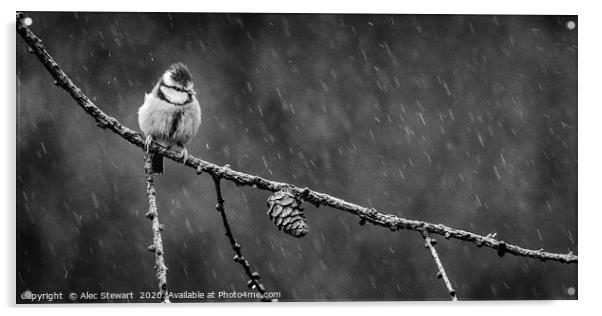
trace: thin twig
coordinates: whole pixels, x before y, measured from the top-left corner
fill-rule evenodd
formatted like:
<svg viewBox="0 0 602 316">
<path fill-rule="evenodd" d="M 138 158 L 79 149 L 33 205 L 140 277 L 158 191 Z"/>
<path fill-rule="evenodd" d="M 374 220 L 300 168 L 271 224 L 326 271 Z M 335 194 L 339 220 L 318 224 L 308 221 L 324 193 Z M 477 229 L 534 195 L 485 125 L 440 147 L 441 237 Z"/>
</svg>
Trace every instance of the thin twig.
<svg viewBox="0 0 602 316">
<path fill-rule="evenodd" d="M 375 225 L 388 228 L 394 231 L 405 229 L 422 232 L 423 231 L 476 244 L 479 247 L 483 246 L 495 249 L 500 253 L 508 253 L 513 255 L 567 263 L 578 263 L 578 256 L 570 252 L 566 254 L 545 252 L 546 251 L 528 249 L 490 237 L 483 236 L 470 232 L 449 227 L 442 224 L 437 224 L 416 220 L 411 220 L 380 212 L 373 208 L 368 208 L 322 193 L 307 188 L 303 188 L 287 183 L 268 180 L 261 177 L 218 166 L 190 155 L 185 165 L 195 169 L 197 173 L 206 172 L 212 176 L 222 178 L 233 182 L 241 186 L 252 186 L 256 188 L 273 192 L 288 189 L 300 198 L 317 206 L 322 205 L 345 211 L 360 217 L 361 222 L 369 222 Z M 23 23 L 22 13 L 17 19 L 17 31 L 55 80 L 55 84 L 66 90 L 86 112 L 94 118 L 98 126 L 110 130 L 137 147 L 144 148 L 144 139 L 141 134 L 122 125 L 119 121 L 103 112 L 74 84 L 45 49 L 40 39 Z M 150 147 L 150 151 L 160 154 L 177 162 L 181 162 L 181 154 L 153 142 Z"/>
<path fill-rule="evenodd" d="M 167 267 L 165 266 L 163 252 L 164 254 L 161 232 L 163 229 L 163 225 L 159 223 L 158 212 L 156 202 L 156 191 L 154 186 L 152 166 L 151 153 L 146 152 L 144 156 L 145 160 L 144 165 L 146 184 L 146 189 L 149 205 L 148 210 L 145 215 L 152 222 L 153 244 L 148 247 L 148 250 L 154 252 L 155 256 L 155 264 L 154 268 L 156 272 L 156 277 L 158 282 L 160 297 L 163 303 L 170 303 L 167 286 Z"/>
<path fill-rule="evenodd" d="M 261 300 L 269 302 L 271 300 L 265 296 L 266 291 L 263 285 L 259 282 L 260 276 L 258 272 L 252 272 L 248 260 L 242 255 L 241 246 L 236 240 L 233 235 L 224 208 L 224 200 L 221 191 L 220 177 L 213 177 L 217 199 L 216 210 L 220 213 L 225 230 L 225 234 L 228 238 L 232 248 L 235 253 L 233 260 L 241 265 L 249 278 L 247 285 L 250 289 L 254 289 L 261 294 Z"/>
<path fill-rule="evenodd" d="M 449 279 L 443 266 L 434 245 L 437 241 L 429 236 L 428 232 L 424 232 L 423 236 L 425 240 L 425 248 L 429 248 L 432 256 L 437 266 L 438 270 L 437 277 L 442 278 L 444 282 L 452 301 L 456 301 L 458 300 L 455 289 L 453 288 Z"/>
</svg>

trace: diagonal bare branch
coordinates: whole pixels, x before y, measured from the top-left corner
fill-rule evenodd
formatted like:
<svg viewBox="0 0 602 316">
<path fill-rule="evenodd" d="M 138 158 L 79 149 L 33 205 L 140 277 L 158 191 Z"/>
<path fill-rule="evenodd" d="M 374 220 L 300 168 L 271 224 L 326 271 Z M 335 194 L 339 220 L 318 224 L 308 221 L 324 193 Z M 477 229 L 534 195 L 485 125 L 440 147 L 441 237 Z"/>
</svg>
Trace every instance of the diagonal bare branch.
<svg viewBox="0 0 602 316">
<path fill-rule="evenodd" d="M 265 287 L 259 282 L 260 276 L 258 272 L 253 272 L 250 267 L 249 261 L 242 255 L 241 246 L 236 240 L 232 232 L 225 212 L 224 203 L 225 202 L 222 196 L 220 177 L 213 177 L 216 193 L 217 202 L 216 206 L 216 210 L 220 213 L 224 227 L 226 235 L 235 253 L 233 260 L 241 265 L 249 278 L 247 285 L 250 289 L 254 289 L 261 294 L 261 300 L 268 302 L 272 300 L 267 297 Z"/>
<path fill-rule="evenodd" d="M 302 199 L 312 203 L 317 206 L 322 205 L 327 206 L 353 214 L 360 217 L 361 222 L 367 222 L 396 231 L 406 229 L 420 232 L 424 231 L 476 244 L 479 247 L 483 246 L 498 250 L 498 254 L 508 253 L 513 255 L 566 263 L 578 263 L 578 256 L 570 252 L 566 254 L 549 252 L 524 248 L 489 236 L 483 236 L 470 232 L 449 227 L 442 224 L 436 224 L 418 220 L 411 220 L 380 212 L 373 208 L 368 208 L 307 188 L 301 188 L 289 183 L 273 181 L 257 176 L 222 167 L 195 157 L 190 156 L 185 164 L 199 172 L 207 172 L 212 176 L 232 181 L 238 185 L 251 186 L 260 189 L 275 192 L 286 188 Z M 94 118 L 98 126 L 110 130 L 136 146 L 144 149 L 144 139 L 141 134 L 124 126 L 116 119 L 108 115 L 98 108 L 70 79 L 46 50 L 41 41 L 23 22 L 24 15 L 20 12 L 17 16 L 17 31 L 55 80 L 55 84 L 66 90 L 75 100 L 80 107 Z M 167 149 L 153 142 L 150 147 L 151 151 L 179 162 L 181 156 L 178 152 Z"/>
<path fill-rule="evenodd" d="M 456 292 L 451 283 L 444 268 L 436 250 L 434 246 L 436 244 L 436 240 L 430 237 L 429 233 L 424 231 L 423 236 L 425 240 L 425 248 L 429 249 L 438 269 L 437 277 L 441 279 L 442 278 L 450 296 L 452 301 L 457 301 L 458 299 L 456 295 Z"/>
</svg>

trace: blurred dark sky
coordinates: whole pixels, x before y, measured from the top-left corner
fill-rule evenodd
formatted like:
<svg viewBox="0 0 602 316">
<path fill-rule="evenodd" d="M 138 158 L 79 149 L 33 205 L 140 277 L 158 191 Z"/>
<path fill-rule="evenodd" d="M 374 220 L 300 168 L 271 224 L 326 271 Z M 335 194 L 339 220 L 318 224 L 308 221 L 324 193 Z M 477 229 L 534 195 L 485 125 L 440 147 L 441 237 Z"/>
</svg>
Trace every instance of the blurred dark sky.
<svg viewBox="0 0 602 316">
<path fill-rule="evenodd" d="M 136 112 L 144 97 L 168 65 L 179 60 L 191 66 L 203 111 L 203 122 L 198 135 L 187 146 L 191 154 L 218 164 L 230 164 L 234 169 L 311 188 L 403 217 L 440 223 L 484 235 L 496 232 L 501 239 L 530 248 L 564 253 L 577 250 L 577 30 L 566 27 L 576 16 L 492 16 L 233 14 L 29 13 L 34 31 L 74 82 L 105 112 L 138 131 Z M 101 129 L 59 88 L 21 39 L 17 37 L 18 128 L 17 227 L 17 296 L 23 291 L 156 291 L 152 254 L 146 250 L 153 238 L 145 213 L 146 206 L 142 151 L 110 132 Z M 445 300 L 449 298 L 418 232 L 395 233 L 372 225 L 359 226 L 357 218 L 336 210 L 304 204 L 311 232 L 299 240 L 278 231 L 266 216 L 266 192 L 224 183 L 224 196 L 232 228 L 253 268 L 260 273 L 267 289 L 282 292 L 282 300 Z M 167 228 L 163 234 L 170 289 L 176 291 L 246 290 L 244 273 L 234 261 L 215 206 L 215 195 L 211 178 L 169 161 L 164 175 L 156 178 L 160 218 Z M 499 258 L 494 250 L 441 238 L 437 248 L 460 299 L 574 299 L 568 288 L 577 288 L 577 266 L 510 256 Z"/>
</svg>

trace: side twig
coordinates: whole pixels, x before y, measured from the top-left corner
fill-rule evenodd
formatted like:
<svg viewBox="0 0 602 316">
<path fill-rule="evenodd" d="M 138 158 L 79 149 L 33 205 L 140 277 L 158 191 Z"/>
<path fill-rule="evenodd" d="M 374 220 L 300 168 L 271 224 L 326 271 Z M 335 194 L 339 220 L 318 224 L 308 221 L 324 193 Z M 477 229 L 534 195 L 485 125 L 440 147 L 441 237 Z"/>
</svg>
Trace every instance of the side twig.
<svg viewBox="0 0 602 316">
<path fill-rule="evenodd" d="M 144 165 L 146 184 L 146 191 L 148 198 L 149 205 L 148 210 L 145 215 L 152 222 L 153 244 L 148 247 L 148 250 L 155 254 L 155 264 L 154 268 L 156 272 L 156 277 L 158 282 L 160 297 L 163 303 L 170 303 L 167 286 L 167 267 L 165 266 L 163 254 L 163 246 L 161 232 L 163 230 L 163 226 L 159 221 L 156 200 L 156 191 L 154 185 L 152 167 L 151 156 L 150 152 L 146 152 L 144 158 L 145 158 Z"/>
<path fill-rule="evenodd" d="M 225 234 L 228 238 L 232 248 L 235 253 L 233 260 L 241 265 L 249 279 L 246 284 L 250 289 L 255 290 L 261 295 L 261 300 L 266 302 L 273 301 L 265 296 L 266 291 L 263 285 L 259 282 L 260 276 L 258 272 L 252 272 L 248 260 L 242 255 L 241 246 L 236 240 L 233 235 L 224 208 L 224 200 L 221 191 L 220 177 L 213 177 L 217 199 L 216 210 L 220 213 L 225 230 Z"/>
<path fill-rule="evenodd" d="M 425 248 L 429 248 L 432 256 L 437 266 L 438 270 L 437 276 L 440 280 L 442 278 L 444 282 L 452 301 L 456 301 L 458 300 L 455 289 L 453 288 L 449 279 L 443 266 L 436 250 L 434 246 L 437 242 L 435 239 L 431 238 L 428 232 L 424 232 L 423 237 L 425 240 Z"/>
<path fill-rule="evenodd" d="M 267 180 L 261 177 L 225 168 L 189 155 L 186 166 L 193 168 L 199 173 L 206 172 L 212 176 L 222 178 L 233 182 L 241 186 L 252 186 L 259 189 L 275 192 L 286 188 L 304 200 L 312 203 L 317 206 L 322 205 L 327 206 L 359 216 L 362 223 L 367 222 L 395 231 L 406 229 L 420 232 L 424 231 L 476 244 L 478 248 L 484 246 L 497 250 L 498 254 L 508 253 L 513 255 L 567 263 L 578 263 L 578 256 L 571 252 L 564 254 L 528 249 L 488 236 L 487 237 L 470 232 L 449 227 L 442 224 L 435 224 L 423 221 L 405 219 L 395 215 L 382 213 L 373 208 L 368 208 L 322 193 L 307 188 L 300 188 L 288 183 Z M 96 120 L 97 125 L 102 128 L 110 130 L 137 147 L 144 148 L 145 140 L 141 134 L 122 125 L 119 121 L 100 110 L 71 80 L 63 71 L 56 61 L 51 57 L 44 47 L 41 40 L 23 23 L 24 16 L 21 12 L 17 17 L 17 31 L 55 80 L 55 84 L 67 91 L 75 100 L 80 107 Z M 150 146 L 150 151 L 160 154 L 177 162 L 181 162 L 181 154 L 153 142 Z"/>
<path fill-rule="evenodd" d="M 224 200 L 222 196 L 222 190 L 219 177 L 213 177 L 213 181 L 215 182 L 215 193 L 217 196 L 217 203 L 214 208 L 222 215 L 222 222 L 226 231 L 226 235 L 235 254 L 232 260 L 240 264 L 249 278 L 247 285 L 251 290 L 255 290 L 261 294 L 261 300 L 265 302 L 270 302 L 271 300 L 265 296 L 266 291 L 263 284 L 259 283 L 260 278 L 259 273 L 251 271 L 251 267 L 248 260 L 242 255 L 240 244 L 236 242 L 236 240 L 232 234 L 232 231 L 228 222 L 228 218 L 224 209 Z"/>
</svg>

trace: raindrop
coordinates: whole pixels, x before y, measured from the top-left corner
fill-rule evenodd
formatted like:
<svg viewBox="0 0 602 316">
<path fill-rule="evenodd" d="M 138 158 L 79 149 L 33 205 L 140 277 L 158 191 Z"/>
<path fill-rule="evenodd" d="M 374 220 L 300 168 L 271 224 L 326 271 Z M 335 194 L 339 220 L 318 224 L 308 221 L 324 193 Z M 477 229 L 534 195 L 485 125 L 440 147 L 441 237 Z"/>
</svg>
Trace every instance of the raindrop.
<svg viewBox="0 0 602 316">
<path fill-rule="evenodd" d="M 398 171 L 402 179 L 405 180 L 406 179 L 402 171 L 400 170 L 402 169 L 398 169 Z"/>
<path fill-rule="evenodd" d="M 542 240 L 543 242 L 543 239 L 541 233 L 539 229 L 536 229 L 538 236 L 541 242 Z"/>
<path fill-rule="evenodd" d="M 425 119 L 424 118 L 421 112 L 418 113 L 423 124 L 424 125 L 426 125 Z"/>
<path fill-rule="evenodd" d="M 476 201 L 479 207 L 482 207 L 483 205 L 478 194 L 475 194 Z"/>
<path fill-rule="evenodd" d="M 500 180 L 501 180 L 501 177 L 498 170 L 496 166 L 493 166 L 493 169 L 497 179 Z"/>
</svg>

